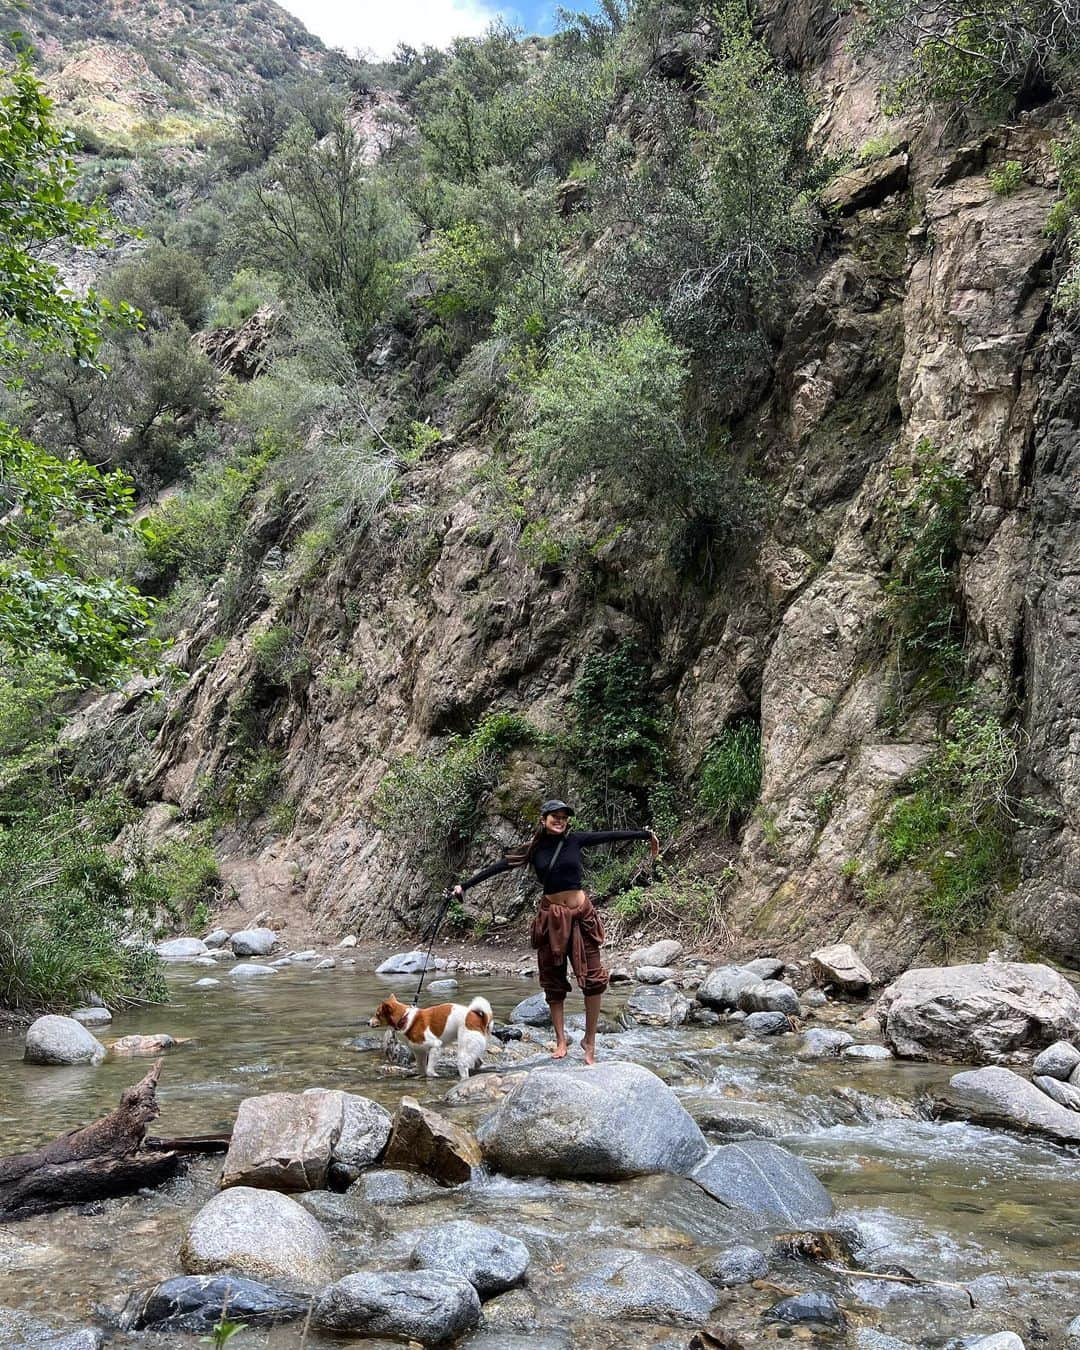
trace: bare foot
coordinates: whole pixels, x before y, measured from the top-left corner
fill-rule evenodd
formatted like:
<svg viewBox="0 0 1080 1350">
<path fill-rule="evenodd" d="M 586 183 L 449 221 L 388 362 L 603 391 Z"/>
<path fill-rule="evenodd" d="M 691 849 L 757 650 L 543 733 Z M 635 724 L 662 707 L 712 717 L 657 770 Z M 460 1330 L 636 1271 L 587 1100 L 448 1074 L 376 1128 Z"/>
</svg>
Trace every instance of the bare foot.
<svg viewBox="0 0 1080 1350">
<path fill-rule="evenodd" d="M 557 1044 L 551 1056 L 555 1059 L 561 1059 L 566 1057 L 568 1048 L 566 1043 Z"/>
<path fill-rule="evenodd" d="M 595 1063 L 595 1045 L 589 1045 L 582 1042 L 582 1048 L 586 1065 L 591 1065 Z"/>
</svg>

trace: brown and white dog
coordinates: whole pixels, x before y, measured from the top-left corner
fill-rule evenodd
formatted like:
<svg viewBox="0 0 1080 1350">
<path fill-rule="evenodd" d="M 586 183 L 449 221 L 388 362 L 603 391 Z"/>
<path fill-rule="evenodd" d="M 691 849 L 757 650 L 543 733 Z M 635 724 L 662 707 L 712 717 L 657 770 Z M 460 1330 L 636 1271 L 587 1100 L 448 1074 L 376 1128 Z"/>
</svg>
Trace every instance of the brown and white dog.
<svg viewBox="0 0 1080 1350">
<path fill-rule="evenodd" d="M 445 1003 L 426 1008 L 409 1007 L 392 995 L 381 1003 L 369 1022 L 370 1026 L 388 1025 L 403 1038 L 414 1055 L 419 1075 L 435 1076 L 438 1056 L 443 1046 L 456 1042 L 457 1064 L 460 1078 L 464 1080 L 479 1066 L 488 1045 L 493 1018 L 492 1010 L 486 999 L 476 996 L 469 1005 Z"/>
</svg>

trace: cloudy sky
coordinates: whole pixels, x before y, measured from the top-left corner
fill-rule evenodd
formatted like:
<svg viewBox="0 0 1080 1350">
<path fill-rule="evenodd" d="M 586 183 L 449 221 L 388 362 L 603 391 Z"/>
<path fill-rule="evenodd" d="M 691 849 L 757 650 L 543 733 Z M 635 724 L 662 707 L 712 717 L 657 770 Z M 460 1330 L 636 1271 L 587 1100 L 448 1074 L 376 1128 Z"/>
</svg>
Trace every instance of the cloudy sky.
<svg viewBox="0 0 1080 1350">
<path fill-rule="evenodd" d="M 419 47 L 426 44 L 443 46 L 456 36 L 480 34 L 497 15 L 531 33 L 552 31 L 557 0 L 511 0 L 510 4 L 496 0 L 278 0 L 329 45 L 341 47 L 351 54 L 359 50 L 380 57 L 389 55 L 400 41 Z M 589 7 L 585 0 L 569 0 L 565 7 L 580 10 Z"/>
</svg>

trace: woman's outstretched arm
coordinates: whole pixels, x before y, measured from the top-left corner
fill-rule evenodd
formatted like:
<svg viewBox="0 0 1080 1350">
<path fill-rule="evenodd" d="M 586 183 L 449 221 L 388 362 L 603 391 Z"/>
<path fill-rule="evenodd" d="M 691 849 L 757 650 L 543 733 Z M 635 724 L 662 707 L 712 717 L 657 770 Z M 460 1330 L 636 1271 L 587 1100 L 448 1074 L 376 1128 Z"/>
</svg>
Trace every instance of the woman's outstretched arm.
<svg viewBox="0 0 1080 1350">
<path fill-rule="evenodd" d="M 471 877 L 460 883 L 454 889 L 455 894 L 461 894 L 476 884 L 498 874 L 511 870 L 511 865 L 505 858 L 500 860 L 481 869 Z"/>
</svg>

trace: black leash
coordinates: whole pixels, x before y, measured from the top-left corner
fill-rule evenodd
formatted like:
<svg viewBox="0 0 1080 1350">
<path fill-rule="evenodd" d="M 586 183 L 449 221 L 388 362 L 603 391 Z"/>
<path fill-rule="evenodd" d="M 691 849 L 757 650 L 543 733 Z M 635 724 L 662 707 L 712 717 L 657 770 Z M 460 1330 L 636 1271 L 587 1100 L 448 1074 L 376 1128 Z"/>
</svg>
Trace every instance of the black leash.
<svg viewBox="0 0 1080 1350">
<path fill-rule="evenodd" d="M 429 931 L 429 941 L 424 965 L 416 991 L 410 1005 L 415 1007 L 418 1002 L 431 958 L 431 953 L 435 939 L 451 903 L 453 898 L 453 889 L 448 889 L 444 895 L 443 900 Z"/>
</svg>

